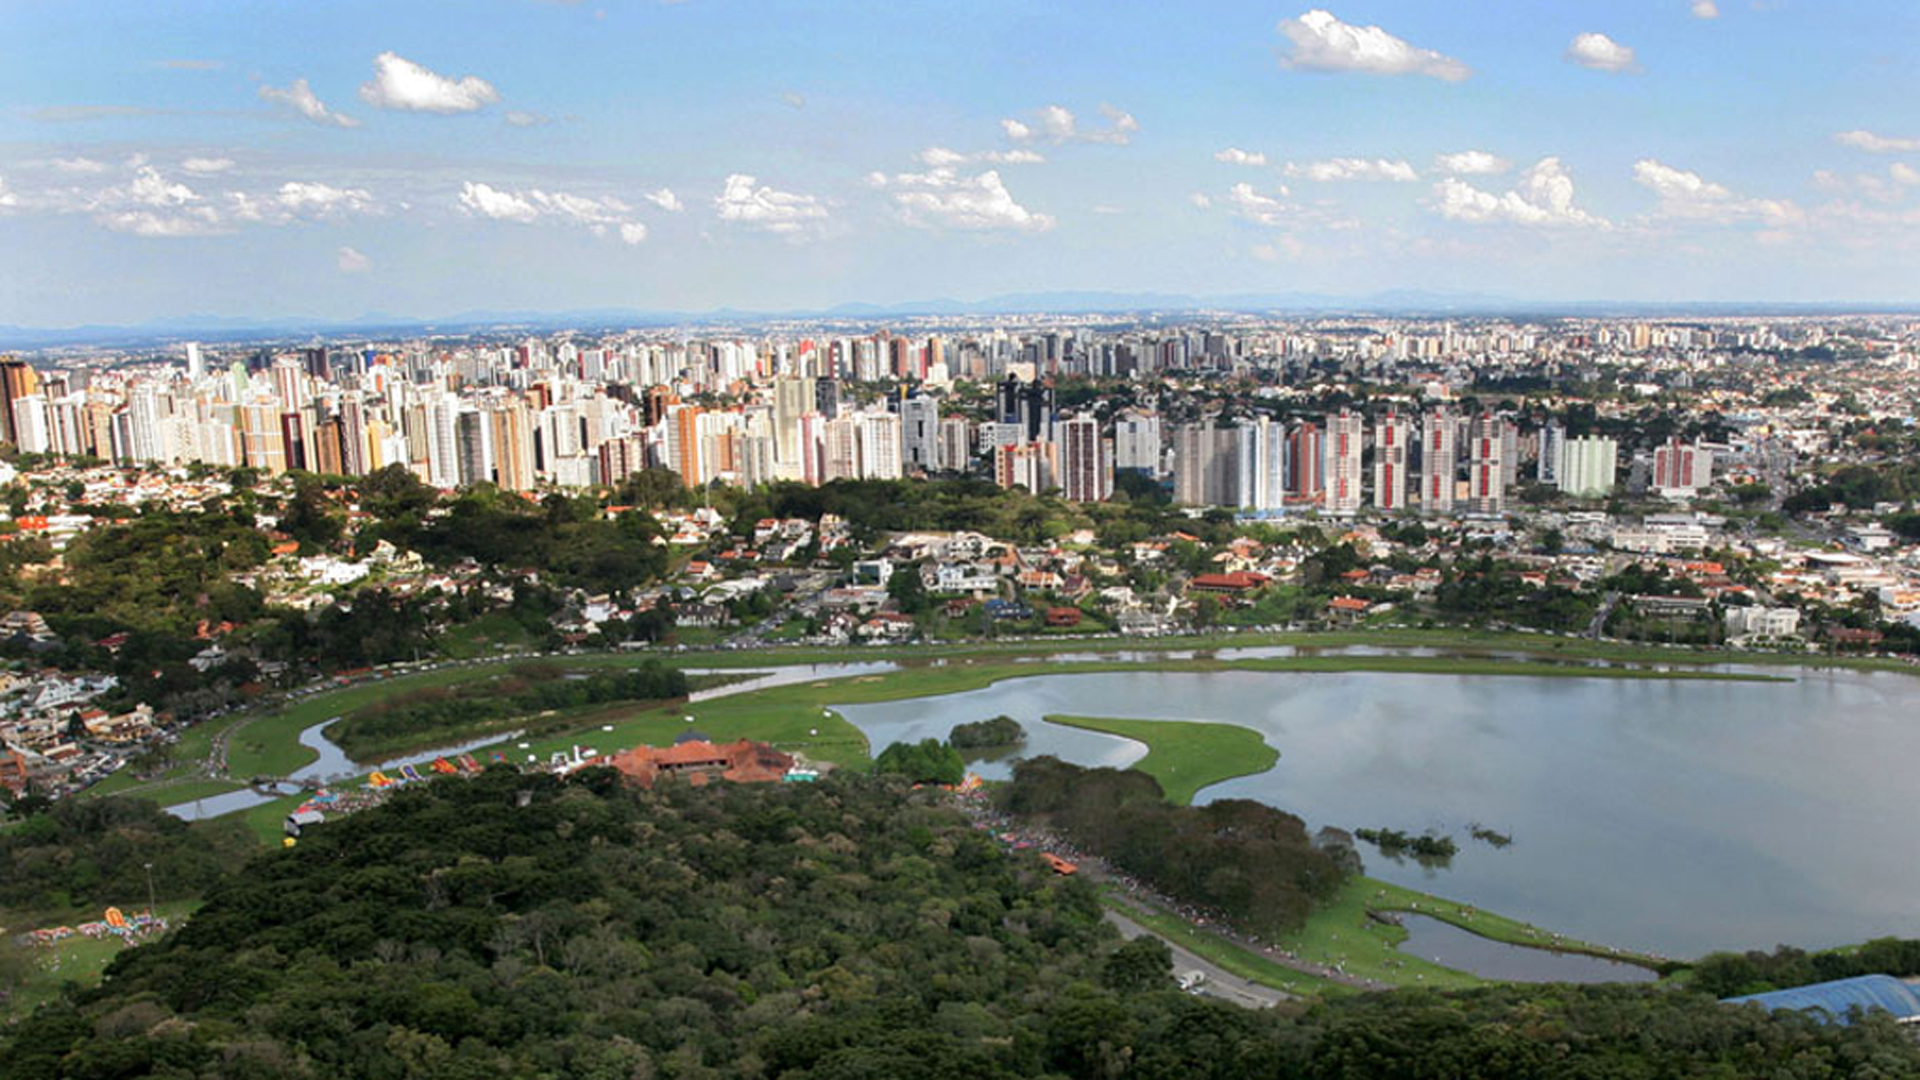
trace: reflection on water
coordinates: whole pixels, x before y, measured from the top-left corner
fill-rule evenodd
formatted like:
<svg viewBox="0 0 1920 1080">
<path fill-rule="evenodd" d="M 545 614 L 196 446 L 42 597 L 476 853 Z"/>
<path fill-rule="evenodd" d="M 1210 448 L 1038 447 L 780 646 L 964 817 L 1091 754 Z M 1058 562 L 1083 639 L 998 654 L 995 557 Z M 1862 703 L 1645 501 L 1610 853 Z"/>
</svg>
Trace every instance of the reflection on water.
<svg viewBox="0 0 1920 1080">
<path fill-rule="evenodd" d="M 1224 672 L 1041 673 L 943 697 L 840 708 L 879 747 L 900 738 L 944 737 L 953 725 L 1005 713 L 1028 727 L 1028 754 L 1052 753 L 1085 765 L 1127 765 L 1143 752 L 1125 740 L 1038 723 L 1047 713 L 1236 723 L 1258 730 L 1282 755 L 1271 771 L 1210 786 L 1198 799 L 1252 798 L 1300 814 L 1311 828 L 1388 825 L 1414 833 L 1435 829 L 1462 842 L 1449 869 L 1430 871 L 1368 855 L 1369 872 L 1589 940 L 1678 956 L 1789 943 L 1816 948 L 1890 934 L 1920 936 L 1920 859 L 1863 857 L 1862 853 L 1910 851 L 1910 763 L 1920 758 L 1920 680 L 1897 673 L 1802 671 L 1787 683 L 1336 673 Z M 1467 840 L 1472 822 L 1490 823 L 1523 839 L 1506 850 Z"/>
<path fill-rule="evenodd" d="M 1482 937 L 1426 915 L 1406 914 L 1398 916 L 1408 932 L 1408 938 L 1398 946 L 1400 952 L 1432 961 L 1442 966 L 1495 980 L 1522 982 L 1569 982 L 1573 983 L 1650 982 L 1658 977 L 1654 971 L 1636 965 L 1574 953 L 1559 953 L 1544 949 L 1517 946 Z"/>
</svg>

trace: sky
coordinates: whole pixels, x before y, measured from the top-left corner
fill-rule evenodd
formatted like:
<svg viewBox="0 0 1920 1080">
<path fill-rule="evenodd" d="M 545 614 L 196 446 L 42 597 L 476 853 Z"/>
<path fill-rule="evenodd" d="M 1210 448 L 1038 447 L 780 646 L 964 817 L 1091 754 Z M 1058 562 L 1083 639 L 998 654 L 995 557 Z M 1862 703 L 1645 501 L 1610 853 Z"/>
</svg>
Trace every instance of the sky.
<svg viewBox="0 0 1920 1080">
<path fill-rule="evenodd" d="M 1350 0 L 1329 8 L 1219 0 L 1185 4 L 683 0 L 510 0 L 128 3 L 123 0 L 0 0 L 0 324 L 49 327 L 198 315 L 348 319 L 371 313 L 428 318 L 479 310 L 775 311 L 1052 291 L 1363 296 L 1391 290 L 1473 292 L 1529 301 L 1920 302 L 1920 5 L 1908 0 L 1613 0 L 1605 4 L 1508 0 Z"/>
</svg>

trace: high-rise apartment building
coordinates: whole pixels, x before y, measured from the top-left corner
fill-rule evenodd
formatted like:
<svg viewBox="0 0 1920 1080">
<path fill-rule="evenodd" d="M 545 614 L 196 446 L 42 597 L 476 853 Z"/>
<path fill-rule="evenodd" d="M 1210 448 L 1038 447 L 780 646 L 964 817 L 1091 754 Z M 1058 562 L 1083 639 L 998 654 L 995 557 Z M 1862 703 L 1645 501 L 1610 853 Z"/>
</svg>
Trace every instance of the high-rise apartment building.
<svg viewBox="0 0 1920 1080">
<path fill-rule="evenodd" d="M 1603 498 L 1610 494 L 1614 486 L 1617 467 L 1617 445 L 1614 440 L 1595 436 L 1585 436 L 1564 441 L 1555 483 L 1562 492 L 1580 498 Z"/>
<path fill-rule="evenodd" d="M 1457 469 L 1456 426 L 1451 415 L 1444 408 L 1436 408 L 1428 411 L 1423 420 L 1421 436 L 1421 513 L 1426 514 L 1447 514 L 1453 511 Z"/>
<path fill-rule="evenodd" d="M 1469 490 L 1469 507 L 1476 513 L 1501 513 L 1505 510 L 1506 490 L 1505 454 L 1507 423 L 1491 414 L 1482 414 L 1472 422 L 1470 433 Z"/>
<path fill-rule="evenodd" d="M 1410 421 L 1390 411 L 1386 416 L 1376 421 L 1374 428 L 1373 507 L 1386 512 L 1396 512 L 1404 509 L 1409 485 L 1408 461 L 1412 427 Z"/>
<path fill-rule="evenodd" d="M 1059 447 L 1060 481 L 1065 499 L 1076 502 L 1101 502 L 1111 497 L 1113 486 L 1112 444 L 1102 437 L 1098 422 L 1093 416 L 1082 416 L 1061 421 L 1056 427 L 1056 441 Z"/>
</svg>

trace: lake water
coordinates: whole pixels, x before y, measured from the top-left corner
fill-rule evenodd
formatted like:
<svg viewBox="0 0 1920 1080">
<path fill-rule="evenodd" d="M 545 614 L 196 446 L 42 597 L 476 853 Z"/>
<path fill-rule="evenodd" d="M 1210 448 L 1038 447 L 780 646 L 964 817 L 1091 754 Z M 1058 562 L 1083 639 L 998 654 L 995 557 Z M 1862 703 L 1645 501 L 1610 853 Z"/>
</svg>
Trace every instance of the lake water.
<svg viewBox="0 0 1920 1080">
<path fill-rule="evenodd" d="M 1409 935 L 1398 947 L 1400 952 L 1493 980 L 1517 982 L 1562 982 L 1583 983 L 1652 982 L 1659 976 L 1653 970 L 1636 965 L 1579 954 L 1554 952 L 1547 949 L 1518 946 L 1482 937 L 1425 915 L 1403 914 L 1399 916 Z"/>
<path fill-rule="evenodd" d="M 1309 824 L 1447 831 L 1461 850 L 1443 870 L 1390 860 L 1363 846 L 1369 873 L 1594 942 L 1681 957 L 1724 948 L 1819 947 L 1889 934 L 1920 937 L 1920 837 L 1910 822 L 1917 804 L 1913 771 L 1920 754 L 1920 678 L 1896 674 L 1780 670 L 1794 679 L 1786 683 L 1352 673 L 1108 673 L 1035 675 L 952 696 L 839 708 L 879 748 L 894 740 L 944 736 L 954 723 L 1010 714 L 1028 728 L 1027 754 L 1051 753 L 1082 764 L 1126 765 L 1142 752 L 1127 740 L 1040 723 L 1044 713 L 1232 722 L 1259 730 L 1282 754 L 1273 770 L 1212 786 L 1199 799 L 1252 798 L 1300 814 Z M 1468 836 L 1475 822 L 1512 836 L 1513 845 L 1499 850 Z M 1004 760 L 982 772 L 1005 776 Z"/>
</svg>

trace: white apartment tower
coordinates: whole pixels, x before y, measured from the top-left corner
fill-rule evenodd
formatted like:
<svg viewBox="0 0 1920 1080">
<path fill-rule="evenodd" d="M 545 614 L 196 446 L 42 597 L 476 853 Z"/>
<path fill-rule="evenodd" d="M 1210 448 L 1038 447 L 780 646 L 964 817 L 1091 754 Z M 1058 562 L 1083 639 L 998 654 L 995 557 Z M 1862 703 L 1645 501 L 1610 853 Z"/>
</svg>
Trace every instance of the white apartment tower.
<svg viewBox="0 0 1920 1080">
<path fill-rule="evenodd" d="M 1404 510 L 1409 484 L 1407 467 L 1408 445 L 1411 439 L 1411 422 L 1391 411 L 1387 416 L 1377 421 L 1374 429 L 1373 506 L 1382 511 L 1393 512 Z"/>
<path fill-rule="evenodd" d="M 1325 509 L 1334 514 L 1349 514 L 1357 512 L 1362 505 L 1363 420 L 1358 414 L 1344 410 L 1328 419 L 1325 449 L 1327 463 Z"/>
</svg>

